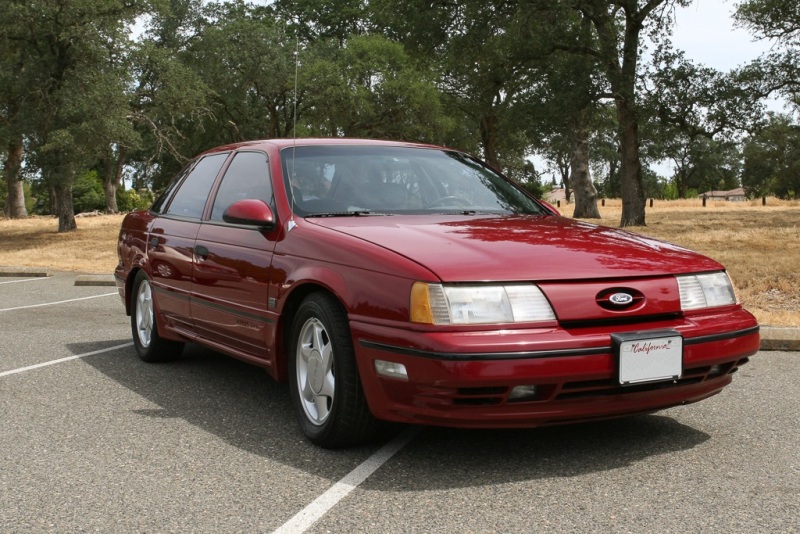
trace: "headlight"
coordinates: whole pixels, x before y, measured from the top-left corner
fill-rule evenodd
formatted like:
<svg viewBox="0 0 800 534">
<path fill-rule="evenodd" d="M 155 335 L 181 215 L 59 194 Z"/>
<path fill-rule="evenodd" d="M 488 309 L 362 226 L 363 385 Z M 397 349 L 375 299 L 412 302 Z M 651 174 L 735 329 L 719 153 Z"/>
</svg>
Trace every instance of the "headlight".
<svg viewBox="0 0 800 534">
<path fill-rule="evenodd" d="M 733 286 L 726 272 L 716 272 L 714 273 L 680 276 L 676 276 L 679 287 L 682 311 L 737 304 L 737 300 Z"/>
<path fill-rule="evenodd" d="M 451 325 L 512 323 L 556 320 L 555 315 L 548 301 L 538 287 L 532 284 L 486 285 L 447 285 L 418 282 L 412 286 L 410 316 L 412 322 L 428 324 Z"/>
</svg>

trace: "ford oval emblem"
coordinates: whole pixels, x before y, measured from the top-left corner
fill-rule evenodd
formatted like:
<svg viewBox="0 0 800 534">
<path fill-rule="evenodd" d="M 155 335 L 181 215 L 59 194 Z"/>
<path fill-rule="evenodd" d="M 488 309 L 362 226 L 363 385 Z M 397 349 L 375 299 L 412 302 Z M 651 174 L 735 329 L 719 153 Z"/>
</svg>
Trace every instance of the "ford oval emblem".
<svg viewBox="0 0 800 534">
<path fill-rule="evenodd" d="M 608 297 L 610 303 L 619 306 L 625 306 L 631 304 L 634 300 L 633 296 L 627 293 L 622 292 L 618 292 L 613 294 Z"/>
</svg>

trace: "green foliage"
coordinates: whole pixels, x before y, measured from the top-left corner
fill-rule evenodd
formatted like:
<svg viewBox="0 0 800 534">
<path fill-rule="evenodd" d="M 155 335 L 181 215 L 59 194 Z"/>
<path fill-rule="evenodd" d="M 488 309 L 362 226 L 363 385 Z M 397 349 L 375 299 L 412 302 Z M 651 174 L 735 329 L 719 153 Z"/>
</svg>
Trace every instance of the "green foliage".
<svg viewBox="0 0 800 534">
<path fill-rule="evenodd" d="M 744 0 L 737 5 L 736 18 L 758 37 L 777 40 L 790 44 L 800 44 L 800 9 L 796 0 Z"/>
<path fill-rule="evenodd" d="M 663 193 L 663 199 L 668 200 L 675 200 L 679 198 L 677 185 L 673 182 L 669 182 L 664 186 Z"/>
<path fill-rule="evenodd" d="M 312 135 L 379 138 L 442 143 L 453 122 L 446 116 L 432 74 L 424 68 L 418 67 L 402 46 L 379 35 L 354 35 L 349 38 L 345 47 L 339 48 L 329 43 L 327 48 L 318 47 L 304 67 L 301 82 L 303 87 L 307 87 L 305 124 L 306 132 Z"/>
<path fill-rule="evenodd" d="M 736 19 L 753 34 L 756 39 L 770 40 L 771 52 L 753 63 L 748 69 L 750 75 L 761 82 L 764 95 L 776 92 L 782 95 L 798 109 L 800 109 L 800 6 L 796 0 L 744 0 L 736 6 Z"/>
<path fill-rule="evenodd" d="M 56 194 L 55 205 L 59 221 L 59 232 L 76 229 L 71 188 L 78 172 L 93 165 L 109 144 L 132 145 L 137 141 L 129 117 L 126 89 L 132 82 L 126 62 L 127 27 L 145 10 L 145 2 L 141 0 L 81 0 L 66 2 L 59 0 L 6 0 L 0 16 L 0 35 L 4 39 L 0 48 L 0 63 L 22 64 L 25 68 L 11 69 L 15 82 L 3 82 L 0 92 L 13 107 L 16 126 L 11 133 L 25 139 L 30 149 L 26 164 L 39 170 Z M 6 48 L 7 43 L 14 43 L 14 47 Z"/>
<path fill-rule="evenodd" d="M 33 195 L 31 184 L 27 181 L 23 181 L 23 187 L 25 199 L 25 204 L 27 212 L 31 213 L 34 207 L 36 200 Z"/>
<path fill-rule="evenodd" d="M 745 160 L 742 181 L 746 193 L 750 198 L 772 194 L 780 198 L 800 198 L 800 126 L 792 123 L 791 117 L 783 115 L 770 115 L 769 124 L 756 135 L 747 140 L 744 151 Z"/>
<path fill-rule="evenodd" d="M 153 194 L 148 190 L 144 190 L 141 194 L 132 189 L 128 189 L 118 188 L 116 194 L 117 204 L 120 212 L 128 212 L 138 210 L 144 210 L 149 208 L 152 204 L 154 200 Z"/>
<path fill-rule="evenodd" d="M 648 198 L 688 197 L 693 190 L 732 189 L 742 180 L 748 192 L 798 196 L 795 125 L 773 122 L 764 129 L 760 98 L 775 91 L 800 104 L 800 17 L 795 0 L 744 0 L 737 6 L 739 20 L 758 37 L 776 39 L 775 52 L 737 71 L 724 74 L 693 63 L 669 46 L 670 9 L 689 0 L 610 3 L 597 0 L 511 2 L 504 0 L 433 2 L 422 0 L 278 0 L 260 5 L 243 1 L 159 0 L 4 0 L 0 15 L 0 148 L 12 140 L 25 147 L 25 169 L 38 177 L 26 186 L 26 199 L 39 213 L 51 211 L 50 193 L 74 185 L 74 211 L 104 209 L 102 181 L 114 184 L 123 169 L 135 169 L 135 189 L 117 191 L 118 209 L 127 211 L 150 204 L 134 191 L 162 188 L 192 155 L 218 144 L 256 138 L 318 135 L 382 138 L 433 142 L 476 152 L 539 196 L 542 178 L 526 165 L 532 152 L 548 158 L 560 181 L 568 178 L 578 130 L 590 130 L 591 168 L 600 196 L 619 197 L 637 180 Z M 647 162 L 669 159 L 678 170 L 670 183 L 645 170 Z M 127 30 L 131 21 L 146 13 L 146 31 L 132 42 Z M 652 44 L 653 65 L 643 68 L 638 59 L 642 46 Z M 753 132 L 745 147 L 744 168 L 739 141 L 744 131 Z M 646 164 L 640 173 L 633 159 Z"/>
<path fill-rule="evenodd" d="M 105 206 L 105 201 L 102 181 L 97 171 L 92 170 L 80 174 L 75 180 L 73 187 L 73 198 L 75 213 L 81 213 L 104 210 Z"/>
<path fill-rule="evenodd" d="M 538 199 L 542 199 L 546 190 L 544 186 L 537 181 L 528 181 L 520 184 L 532 195 Z"/>
<path fill-rule="evenodd" d="M 533 13 L 534 7 L 524 3 L 498 1 L 468 0 L 456 4 L 418 0 L 376 0 L 370 3 L 376 25 L 384 32 L 402 43 L 417 62 L 427 62 L 436 73 L 448 115 L 457 121 L 450 145 L 471 150 L 480 147 L 483 159 L 497 168 L 511 168 L 530 153 L 530 127 L 532 114 L 522 111 L 523 103 L 537 100 L 525 96 L 539 84 L 533 60 L 553 28 L 553 19 L 547 20 L 541 13 Z"/>
<path fill-rule="evenodd" d="M 648 168 L 642 169 L 642 181 L 644 188 L 645 198 L 664 198 L 664 189 L 666 184 L 655 172 Z"/>
<path fill-rule="evenodd" d="M 237 3 L 209 4 L 205 12 L 205 20 L 200 26 L 197 37 L 188 48 L 184 57 L 187 66 L 191 68 L 209 90 L 207 101 L 212 114 L 204 116 L 197 133 L 205 148 L 229 142 L 262 138 L 285 137 L 291 134 L 293 119 L 295 41 L 287 34 L 287 28 L 262 7 Z"/>
<path fill-rule="evenodd" d="M 537 199 L 542 199 L 546 190 L 550 190 L 549 186 L 547 188 L 541 183 L 542 175 L 536 169 L 531 161 L 525 160 L 522 165 L 517 168 L 512 169 L 505 174 L 518 183 Z"/>
<path fill-rule="evenodd" d="M 292 21 L 292 27 L 305 41 L 323 41 L 331 39 L 341 44 L 345 42 L 350 36 L 364 33 L 368 31 L 367 1 L 359 0 L 338 0 L 334 2 L 326 0 L 275 0 L 276 10 L 287 19 Z"/>
<path fill-rule="evenodd" d="M 693 142 L 700 137 L 711 139 L 733 139 L 743 132 L 758 124 L 764 115 L 763 101 L 752 97 L 761 91 L 758 80 L 745 70 L 733 71 L 725 73 L 694 63 L 686 58 L 683 52 L 672 49 L 669 41 L 658 48 L 653 59 L 654 72 L 649 76 L 653 84 L 645 94 L 645 107 L 667 132 L 660 132 L 662 137 L 671 138 L 677 130 L 686 141 Z"/>
</svg>

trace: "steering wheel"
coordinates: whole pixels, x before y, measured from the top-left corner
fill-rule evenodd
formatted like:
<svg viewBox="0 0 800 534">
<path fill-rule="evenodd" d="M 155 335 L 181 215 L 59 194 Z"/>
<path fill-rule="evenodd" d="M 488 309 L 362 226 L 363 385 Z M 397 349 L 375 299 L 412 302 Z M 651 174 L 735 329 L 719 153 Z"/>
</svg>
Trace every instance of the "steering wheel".
<svg viewBox="0 0 800 534">
<path fill-rule="evenodd" d="M 455 195 L 448 195 L 437 199 L 425 206 L 425 209 L 429 209 L 434 207 L 445 206 L 456 206 L 460 207 L 465 206 L 471 206 L 472 204 L 468 199 Z"/>
</svg>

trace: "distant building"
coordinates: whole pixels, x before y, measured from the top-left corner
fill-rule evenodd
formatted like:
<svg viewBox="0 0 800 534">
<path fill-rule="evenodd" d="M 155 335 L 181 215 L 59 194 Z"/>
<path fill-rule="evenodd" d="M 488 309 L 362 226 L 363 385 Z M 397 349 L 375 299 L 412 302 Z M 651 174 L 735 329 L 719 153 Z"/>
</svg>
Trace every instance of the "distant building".
<svg viewBox="0 0 800 534">
<path fill-rule="evenodd" d="M 745 201 L 747 198 L 743 188 L 738 188 L 728 191 L 708 191 L 699 195 L 701 198 L 730 201 Z"/>
<path fill-rule="evenodd" d="M 566 193 L 564 188 L 553 188 L 550 192 L 546 192 L 543 196 L 543 200 L 555 206 L 558 202 L 566 203 Z"/>
</svg>

